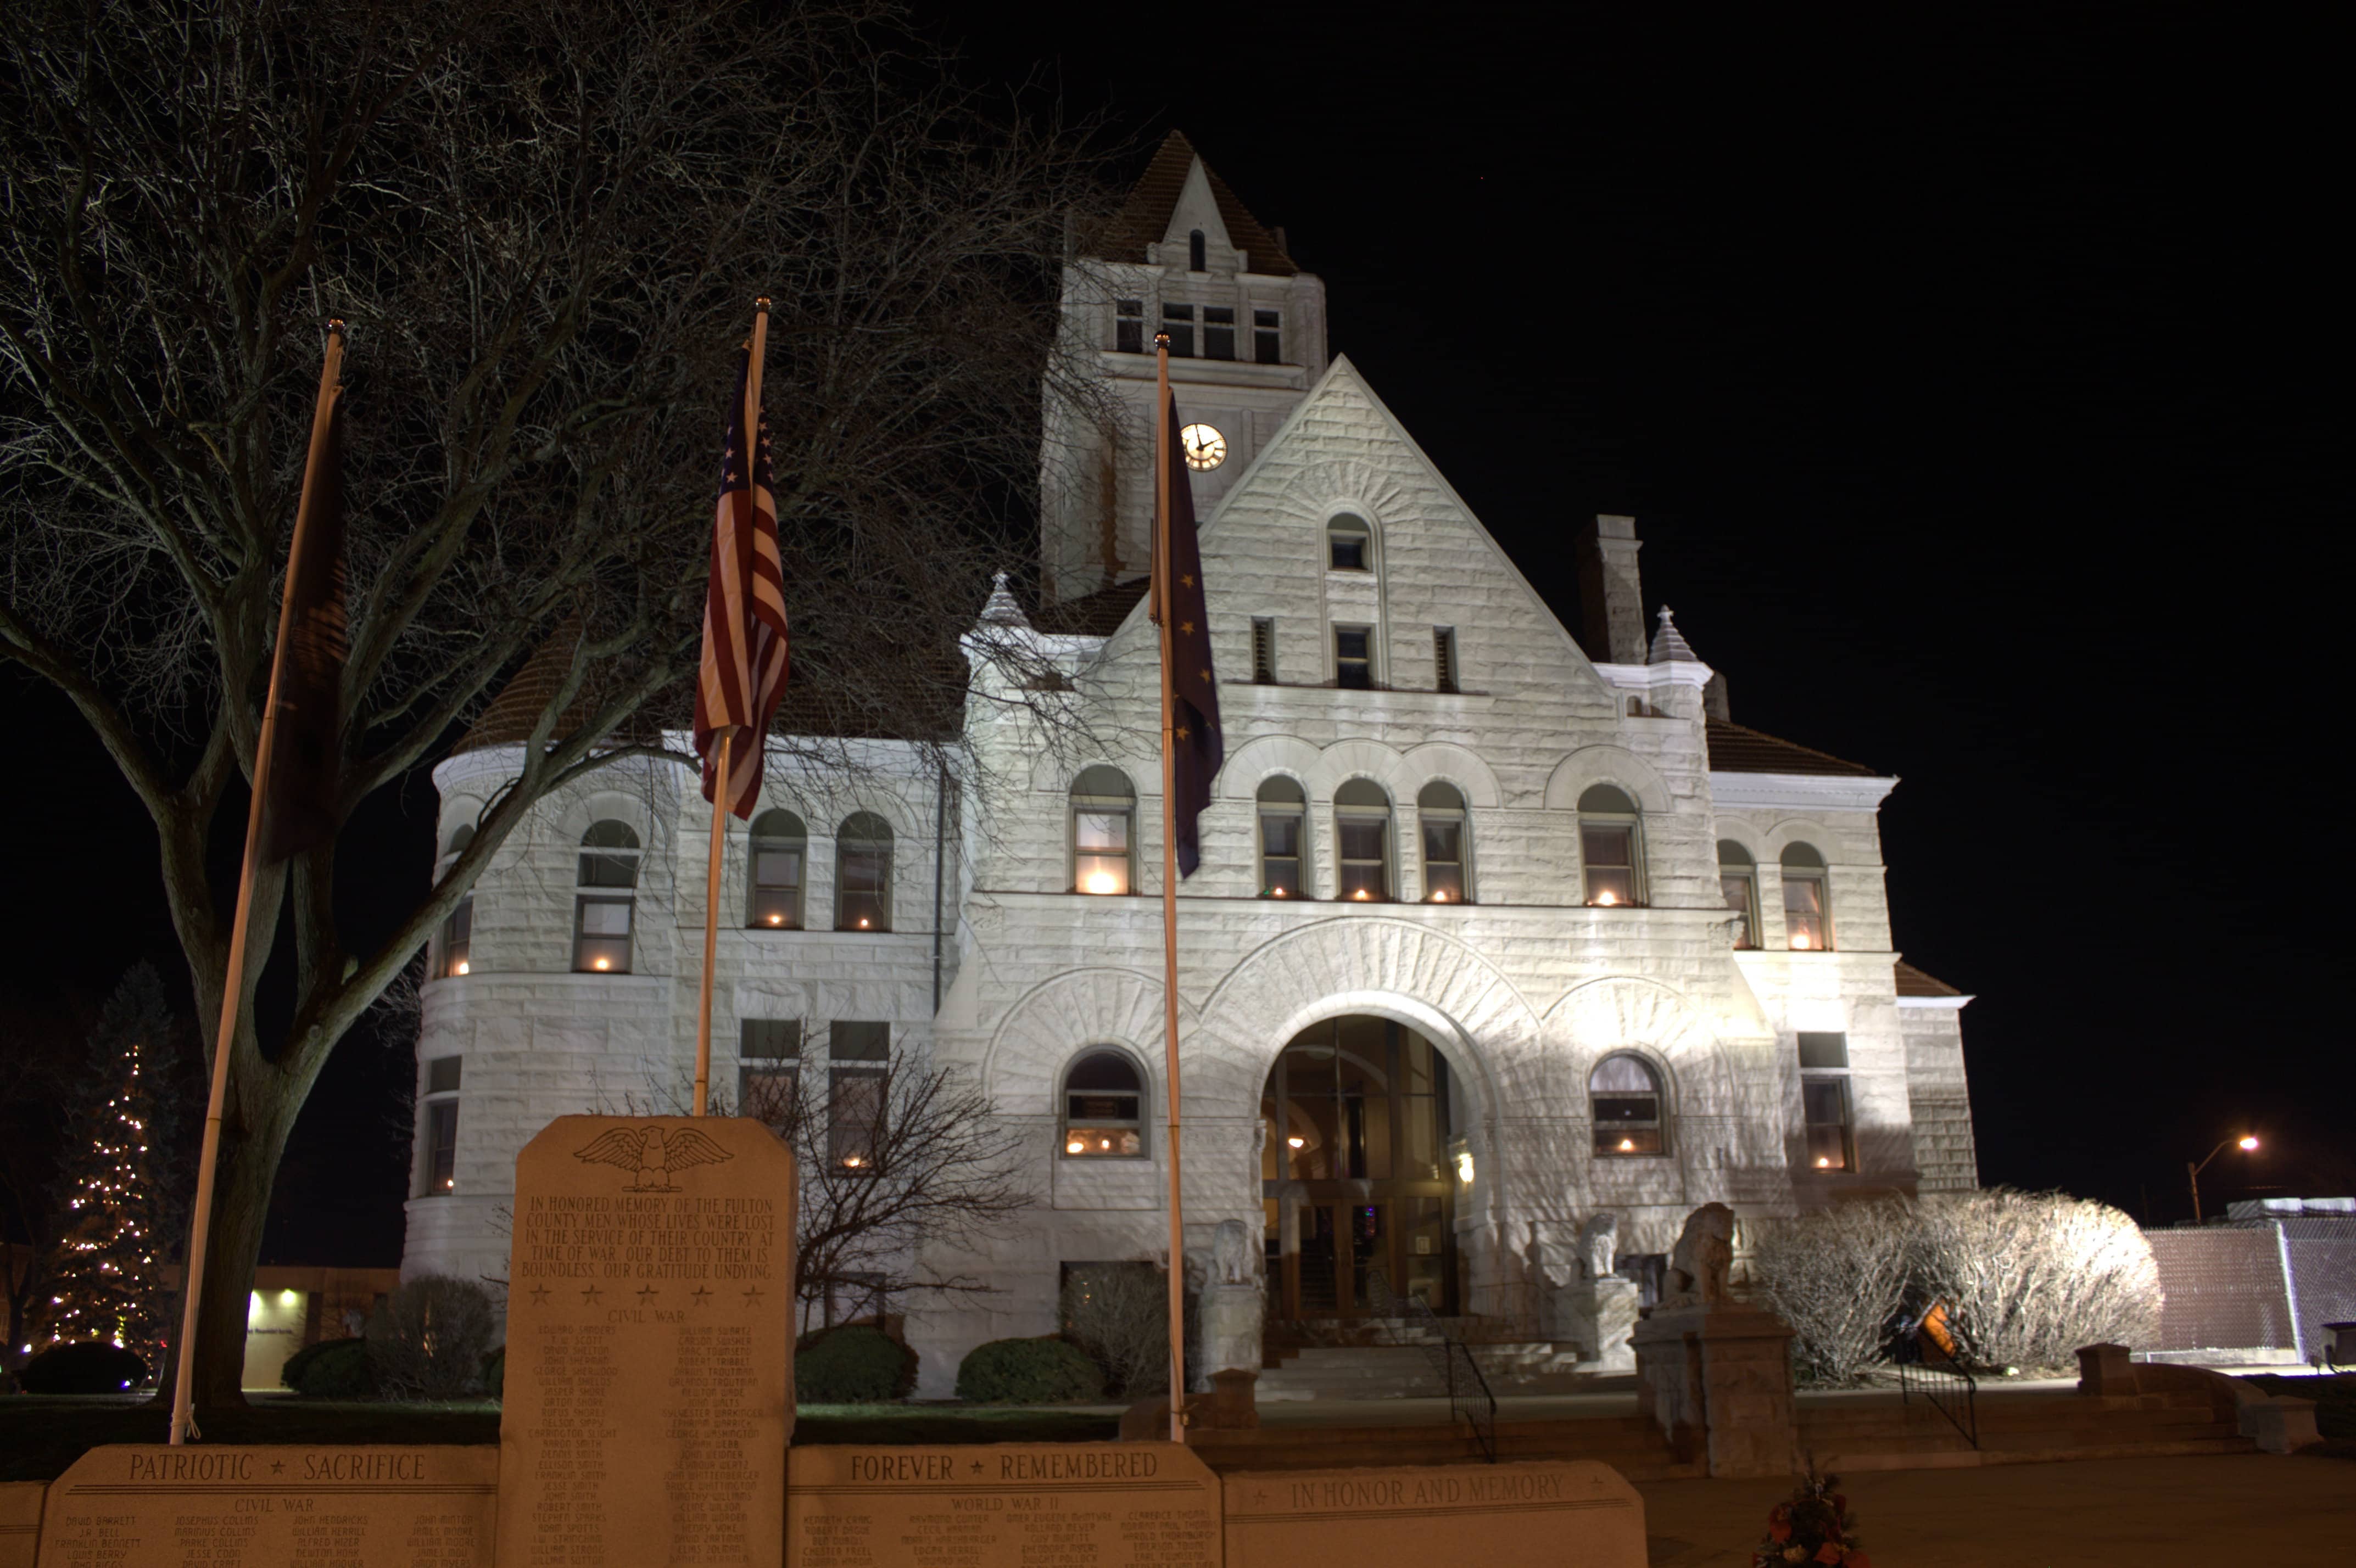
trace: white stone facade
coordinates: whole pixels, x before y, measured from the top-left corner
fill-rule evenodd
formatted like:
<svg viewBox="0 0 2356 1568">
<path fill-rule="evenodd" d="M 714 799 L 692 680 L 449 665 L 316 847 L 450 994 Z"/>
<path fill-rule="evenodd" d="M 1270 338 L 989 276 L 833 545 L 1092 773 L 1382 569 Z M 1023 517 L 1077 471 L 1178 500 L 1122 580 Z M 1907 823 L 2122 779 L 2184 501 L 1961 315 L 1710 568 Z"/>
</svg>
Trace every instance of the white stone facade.
<svg viewBox="0 0 2356 1568">
<path fill-rule="evenodd" d="M 1583 1219 L 1617 1211 L 1622 1253 L 1665 1253 L 1687 1212 L 1714 1200 L 1752 1217 L 1787 1213 L 1858 1190 L 1974 1184 L 1957 998 L 1899 997 L 1876 816 L 1890 777 L 1713 768 L 1701 662 L 1592 663 L 1347 360 L 1324 363 L 1322 291 L 1297 274 L 1266 283 L 1295 302 L 1284 367 L 1188 365 L 1178 393 L 1185 418 L 1244 422 L 1217 485 L 1196 491 L 1227 752 L 1202 830 L 1203 867 L 1180 893 L 1185 1202 L 1190 1257 L 1230 1218 L 1279 1243 L 1262 1174 L 1261 1095 L 1279 1054 L 1304 1028 L 1342 1016 L 1394 1019 L 1446 1055 L 1462 1155 L 1451 1211 L 1458 1309 L 1538 1331 Z M 800 1019 L 809 1053 L 831 1020 L 888 1020 L 894 1049 L 972 1072 L 1025 1145 L 1035 1206 L 983 1256 L 942 1262 L 995 1285 L 994 1294 L 907 1305 L 926 1394 L 947 1393 L 962 1354 L 986 1339 L 1054 1332 L 1061 1264 L 1164 1255 L 1157 643 L 1141 607 L 1107 637 L 1001 626 L 1066 669 L 1098 749 L 1050 748 L 1016 708 L 969 704 L 973 785 L 944 812 L 937 775 L 907 748 L 874 741 L 855 786 L 773 767 L 766 794 L 809 824 L 806 930 L 744 930 L 746 853 L 729 855 L 715 1003 L 715 1083 L 730 1083 L 743 1019 Z M 693 1053 L 707 809 L 680 771 L 635 763 L 552 801 L 498 856 L 476 891 L 466 974 L 429 982 L 420 1061 L 464 1057 L 452 1179 L 436 1192 L 423 1115 L 405 1268 L 503 1277 L 514 1155 L 551 1116 L 677 1100 Z M 644 847 L 628 976 L 572 973 L 578 847 L 596 820 L 626 822 Z M 1147 1073 L 1143 1158 L 1077 1159 L 1062 1155 L 1062 1074 L 1090 1046 L 1123 1050 Z M 1088 764 L 1119 768 L 1137 793 L 1131 896 L 1074 892 L 1070 790 Z M 893 932 L 833 931 L 834 827 L 861 809 L 893 827 Z M 1663 1153 L 1597 1156 L 1589 1074 L 1614 1052 L 1641 1057 L 1662 1084 Z M 1083 278 L 1067 293 L 1067 321 L 1110 346 L 1120 292 L 1258 286 L 1186 269 L 1191 197 L 1173 211 L 1162 267 L 1130 261 L 1110 289 Z M 1387 796 L 1390 902 L 1341 901 L 1333 798 L 1351 780 L 1371 780 Z M 1637 805 L 1638 901 L 1590 904 L 1578 804 L 1601 783 Z M 1256 793 L 1280 774 L 1306 795 L 1305 898 L 1263 898 Z M 1466 801 L 1468 902 L 1427 901 L 1417 799 L 1436 780 Z M 1781 858 L 1796 844 L 1817 853 L 1829 901 L 1829 951 L 1784 946 Z M 444 844 L 514 772 L 512 752 L 465 752 L 437 769 Z M 1094 589 L 1100 517 L 1051 514 L 1046 560 L 1067 597 Z M 1841 1081 L 1852 1168 L 1814 1169 L 1803 1082 Z M 1728 842 L 1750 855 L 1768 944 L 1736 952 L 1719 862 Z M 1336 688 L 1334 625 L 1371 627 L 1375 690 Z M 1370 526 L 1371 571 L 1329 570 L 1328 522 L 1347 513 Z M 1121 568 L 1129 557 L 1143 457 L 1122 472 Z M 1844 1065 L 1803 1071 L 1801 1034 L 1843 1041 Z M 1253 621 L 1272 631 L 1273 683 L 1253 682 Z M 1452 632 L 1456 690 L 1437 690 L 1435 628 Z M 1151 359 L 1104 348 L 1108 374 L 1135 381 Z"/>
</svg>

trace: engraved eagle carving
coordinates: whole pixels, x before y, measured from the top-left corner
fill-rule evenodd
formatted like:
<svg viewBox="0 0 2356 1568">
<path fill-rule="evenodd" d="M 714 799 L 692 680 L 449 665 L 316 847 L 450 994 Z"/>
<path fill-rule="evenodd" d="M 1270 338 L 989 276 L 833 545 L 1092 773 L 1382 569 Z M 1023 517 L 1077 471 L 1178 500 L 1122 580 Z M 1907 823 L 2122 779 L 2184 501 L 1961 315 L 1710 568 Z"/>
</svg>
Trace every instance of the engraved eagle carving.
<svg viewBox="0 0 2356 1568">
<path fill-rule="evenodd" d="M 628 1192 L 673 1192 L 680 1189 L 669 1179 L 676 1171 L 730 1159 L 734 1157 L 708 1136 L 690 1126 L 668 1131 L 651 1125 L 639 1130 L 624 1127 L 607 1129 L 574 1155 L 584 1163 L 605 1163 L 631 1173 L 635 1179 L 622 1189 Z"/>
</svg>

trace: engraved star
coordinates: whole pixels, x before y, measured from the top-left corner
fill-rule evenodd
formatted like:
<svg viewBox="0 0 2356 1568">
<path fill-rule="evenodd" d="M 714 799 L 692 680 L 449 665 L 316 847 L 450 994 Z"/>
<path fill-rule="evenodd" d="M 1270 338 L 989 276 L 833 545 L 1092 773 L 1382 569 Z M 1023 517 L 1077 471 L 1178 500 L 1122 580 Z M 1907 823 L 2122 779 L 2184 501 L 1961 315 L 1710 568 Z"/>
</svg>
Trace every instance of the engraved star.
<svg viewBox="0 0 2356 1568">
<path fill-rule="evenodd" d="M 757 1287 L 748 1285 L 744 1294 L 744 1304 L 749 1307 L 756 1305 L 763 1294 Z M 700 1289 L 698 1295 L 705 1294 Z"/>
<path fill-rule="evenodd" d="M 641 1302 L 642 1307 L 648 1305 L 659 1293 L 658 1288 L 647 1284 L 637 1294 Z"/>
<path fill-rule="evenodd" d="M 545 1305 L 548 1298 L 552 1293 L 550 1288 L 544 1285 L 537 1285 L 530 1292 L 534 1307 Z"/>
<path fill-rule="evenodd" d="M 583 1289 L 582 1296 L 584 1304 L 593 1305 L 601 1297 L 602 1292 L 599 1287 L 593 1285 Z"/>
<path fill-rule="evenodd" d="M 272 1461 L 271 1468 L 273 1475 L 283 1474 L 285 1467 L 284 1460 Z"/>
<path fill-rule="evenodd" d="M 972 1461 L 969 1467 L 972 1473 L 979 1474 L 983 1470 L 983 1464 L 979 1461 Z"/>
</svg>

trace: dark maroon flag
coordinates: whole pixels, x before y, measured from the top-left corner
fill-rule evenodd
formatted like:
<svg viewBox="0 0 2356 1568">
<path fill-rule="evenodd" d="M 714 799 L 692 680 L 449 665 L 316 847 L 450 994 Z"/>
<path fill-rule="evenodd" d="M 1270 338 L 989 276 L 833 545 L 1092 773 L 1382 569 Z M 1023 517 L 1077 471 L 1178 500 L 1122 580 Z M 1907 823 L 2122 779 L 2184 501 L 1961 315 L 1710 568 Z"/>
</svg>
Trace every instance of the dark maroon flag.
<svg viewBox="0 0 2356 1568">
<path fill-rule="evenodd" d="M 263 862 L 284 859 L 331 841 L 340 823 L 341 688 L 348 649 L 341 457 L 342 430 L 340 387 L 334 389 L 325 436 L 310 455 L 288 571 L 282 624 L 287 642 L 275 688 L 276 719 L 266 790 L 261 853 Z"/>
<path fill-rule="evenodd" d="M 1172 694 L 1173 798 L 1177 859 L 1182 877 L 1193 874 L 1200 861 L 1198 816 L 1210 804 L 1213 782 L 1224 761 L 1224 747 L 1197 534 L 1174 395 L 1165 403 L 1169 545 L 1169 583 L 1154 583 L 1153 613 L 1169 617 L 1169 659 L 1163 674 Z"/>
</svg>

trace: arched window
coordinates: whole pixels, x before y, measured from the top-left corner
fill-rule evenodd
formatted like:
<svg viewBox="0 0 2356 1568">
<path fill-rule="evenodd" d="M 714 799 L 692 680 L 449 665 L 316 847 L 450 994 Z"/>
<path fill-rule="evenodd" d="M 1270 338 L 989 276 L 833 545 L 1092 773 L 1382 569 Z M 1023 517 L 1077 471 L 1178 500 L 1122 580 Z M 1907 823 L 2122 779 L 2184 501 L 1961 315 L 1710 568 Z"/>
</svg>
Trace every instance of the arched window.
<svg viewBox="0 0 2356 1568">
<path fill-rule="evenodd" d="M 859 812 L 847 818 L 839 828 L 837 848 L 837 930 L 890 932 L 893 834 L 889 824 L 874 813 Z"/>
<path fill-rule="evenodd" d="M 1757 948 L 1760 927 L 1754 859 L 1742 845 L 1731 840 L 1718 841 L 1719 882 L 1725 908 L 1733 914 L 1732 946 L 1740 951 Z"/>
<path fill-rule="evenodd" d="M 1805 843 L 1794 843 L 1785 848 L 1780 857 L 1787 942 L 1791 950 L 1828 950 L 1832 945 L 1826 865 L 1821 853 Z"/>
<path fill-rule="evenodd" d="M 1345 512 L 1332 518 L 1327 525 L 1328 568 L 1333 571 L 1362 571 L 1373 570 L 1372 535 L 1370 527 L 1364 518 Z"/>
<path fill-rule="evenodd" d="M 750 832 L 747 925 L 762 929 L 800 929 L 804 923 L 804 892 L 807 860 L 807 828 L 801 817 L 787 809 L 771 809 L 754 818 Z"/>
<path fill-rule="evenodd" d="M 1191 231 L 1189 238 L 1189 270 L 1197 272 L 1207 272 L 1206 256 L 1206 238 L 1205 232 L 1198 229 Z"/>
<path fill-rule="evenodd" d="M 1086 1053 L 1072 1064 L 1064 1080 L 1061 1155 L 1069 1158 L 1137 1158 L 1143 1155 L 1143 1079 L 1129 1055 L 1117 1050 L 1098 1049 Z"/>
<path fill-rule="evenodd" d="M 573 969 L 583 972 L 626 974 L 631 970 L 635 889 L 640 869 L 640 838 L 627 824 L 605 818 L 593 824 L 583 837 L 578 861 Z"/>
<path fill-rule="evenodd" d="M 1133 891 L 1133 827 L 1135 816 L 1135 792 L 1128 777 L 1117 768 L 1099 764 L 1083 770 L 1074 783 L 1070 801 L 1070 830 L 1074 891 L 1089 894 L 1125 894 Z"/>
<path fill-rule="evenodd" d="M 1462 794 L 1450 784 L 1437 780 L 1423 786 L 1417 796 L 1424 858 L 1424 897 L 1431 902 L 1465 902 L 1471 899 L 1466 806 Z"/>
<path fill-rule="evenodd" d="M 1578 803 L 1585 902 L 1591 906 L 1612 907 L 1644 903 L 1645 900 L 1641 859 L 1640 819 L 1636 805 L 1624 792 L 1611 784 L 1594 784 L 1582 793 Z"/>
<path fill-rule="evenodd" d="M 1589 1082 L 1595 1155 L 1601 1157 L 1622 1157 L 1663 1154 L 1665 1150 L 1663 1093 L 1659 1077 L 1650 1063 L 1633 1054 L 1620 1053 L 1608 1056 L 1591 1072 Z"/>
<path fill-rule="evenodd" d="M 1298 782 L 1285 775 L 1274 775 L 1264 781 L 1257 791 L 1261 890 L 1263 896 L 1280 898 L 1305 897 L 1305 794 Z"/>
<path fill-rule="evenodd" d="M 1357 778 L 1344 783 L 1334 794 L 1335 822 L 1341 898 L 1362 901 L 1387 901 L 1394 896 L 1390 859 L 1390 804 L 1387 795 L 1371 780 Z"/>
<path fill-rule="evenodd" d="M 463 896 L 444 923 L 441 933 L 439 973 L 445 977 L 462 977 L 471 973 L 471 928 L 473 895 L 471 891 Z M 474 826 L 463 824 L 453 831 L 437 870 L 437 878 L 446 875 L 454 862 L 470 846 L 477 833 Z"/>
</svg>

